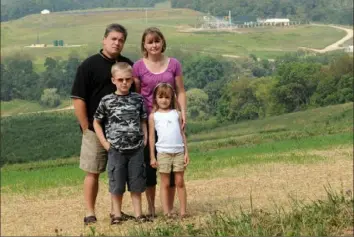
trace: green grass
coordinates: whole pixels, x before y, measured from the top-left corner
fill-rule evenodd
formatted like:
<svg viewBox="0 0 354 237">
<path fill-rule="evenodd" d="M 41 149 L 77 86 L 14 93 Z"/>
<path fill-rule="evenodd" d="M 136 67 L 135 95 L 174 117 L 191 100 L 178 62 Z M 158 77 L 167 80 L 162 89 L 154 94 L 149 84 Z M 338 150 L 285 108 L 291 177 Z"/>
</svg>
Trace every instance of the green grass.
<svg viewBox="0 0 354 237">
<path fill-rule="evenodd" d="M 201 121 L 196 124 L 190 123 L 187 127 L 188 141 L 189 151 L 194 152 L 205 151 L 218 149 L 226 147 L 242 147 L 252 145 L 292 139 L 299 139 L 316 136 L 347 133 L 352 130 L 353 116 L 353 103 L 332 106 L 267 118 L 262 120 L 248 121 L 218 128 L 212 129 L 213 123 L 208 124 L 203 128 L 204 124 Z M 78 124 L 72 110 L 67 112 L 44 113 L 10 117 L 6 117 L 1 120 L 1 165 L 7 164 L 46 160 L 77 156 L 79 155 L 79 149 L 81 141 L 81 135 Z"/>
<path fill-rule="evenodd" d="M 318 149 L 327 149 L 339 145 L 347 147 L 352 143 L 352 134 L 349 133 L 324 136 L 319 136 L 301 139 L 292 139 L 279 142 L 273 142 L 238 148 L 227 148 L 206 152 L 192 152 L 190 155 L 192 161 L 188 169 L 192 172 L 186 172 L 186 179 L 190 180 L 203 178 L 205 179 L 218 177 L 218 171 L 227 168 L 233 168 L 243 164 L 287 163 L 298 164 L 306 164 L 321 161 L 323 157 L 305 154 L 307 150 Z M 40 190 L 58 187 L 81 185 L 85 173 L 78 168 L 79 158 L 72 158 L 66 160 L 62 159 L 50 161 L 33 162 L 24 164 L 5 165 L 1 170 L 1 178 L 2 182 L 1 189 L 2 192 L 20 192 L 34 193 Z M 106 172 L 100 178 L 106 180 Z M 299 150 L 304 153 L 299 154 Z M 283 153 L 287 153 L 286 157 Z M 209 172 L 212 168 L 213 172 Z"/>
<path fill-rule="evenodd" d="M 17 163 L 71 157 L 74 155 L 78 155 L 81 139 L 81 135 L 78 123 L 72 111 L 66 111 L 64 112 L 40 113 L 10 117 L 1 118 L 1 165 L 8 163 Z"/>
<path fill-rule="evenodd" d="M 343 234 L 343 230 L 348 230 L 353 228 L 353 206 L 354 202 L 352 193 L 336 192 L 326 187 L 327 198 L 323 200 L 318 200 L 307 203 L 297 200 L 293 200 L 290 210 L 286 211 L 281 207 L 277 206 L 271 211 L 253 208 L 251 203 L 251 209 L 232 212 L 232 209 L 227 213 L 217 212 L 208 214 L 206 220 L 194 223 L 182 224 L 177 222 L 168 224 L 163 223 L 153 228 L 149 226 L 138 226 L 128 231 L 127 236 L 338 236 Z"/>
<path fill-rule="evenodd" d="M 69 99 L 62 100 L 60 105 L 58 107 L 54 108 L 49 108 L 41 105 L 37 102 L 35 102 L 24 100 L 16 99 L 8 102 L 6 101 L 2 101 L 0 102 L 1 112 L 1 116 L 8 116 L 17 115 L 23 113 L 28 113 L 42 111 L 55 109 L 59 109 L 67 107 L 71 105 L 72 101 Z"/>
<path fill-rule="evenodd" d="M 186 9 L 168 9 L 166 3 L 162 3 L 153 10 L 148 11 L 147 24 L 145 24 L 145 11 L 123 12 L 98 12 L 89 15 L 90 21 L 86 20 L 88 16 L 81 13 L 73 14 L 58 13 L 46 15 L 36 14 L 12 21 L 4 22 L 1 26 L 2 58 L 18 53 L 31 55 L 36 62 L 43 60 L 43 55 L 66 58 L 74 49 L 82 58 L 92 53 L 92 49 L 99 49 L 105 26 L 113 22 L 118 22 L 126 26 L 129 32 L 128 40 L 124 53 L 138 52 L 143 29 L 150 26 L 157 26 L 162 30 L 171 49 L 180 49 L 192 52 L 205 52 L 219 54 L 231 54 L 243 56 L 247 56 L 252 53 L 261 58 L 272 58 L 290 51 L 296 51 L 299 46 L 318 48 L 323 48 L 346 35 L 344 31 L 328 27 L 304 25 L 286 28 L 268 28 L 242 29 L 243 33 L 228 33 L 224 32 L 210 33 L 188 33 L 178 32 L 178 26 L 182 28 L 195 25 L 201 13 Z M 38 49 L 24 48 L 25 45 L 29 45 L 36 42 L 38 31 L 41 43 L 52 44 L 54 39 L 60 39 L 69 44 L 85 44 L 86 46 L 78 48 L 48 48 Z"/>
<path fill-rule="evenodd" d="M 189 169 L 194 172 L 187 172 L 187 179 L 212 178 L 218 176 L 218 170 L 236 167 L 243 164 L 256 164 L 278 162 L 300 164 L 316 162 L 323 159 L 323 157 L 300 152 L 313 149 L 327 149 L 340 146 L 349 147 L 352 143 L 353 103 L 332 106 L 267 118 L 262 120 L 248 121 L 212 129 L 206 128 L 205 132 L 189 133 L 188 144 L 192 161 Z M 78 169 L 78 158 L 81 139 L 79 127 L 72 111 L 66 112 L 46 113 L 9 117 L 1 119 L 1 169 L 2 191 L 18 192 L 23 191 L 34 191 L 53 187 L 79 185 L 82 181 L 84 173 Z M 210 168 L 216 172 L 210 173 Z M 188 124 L 193 127 L 193 122 Z"/>
</svg>

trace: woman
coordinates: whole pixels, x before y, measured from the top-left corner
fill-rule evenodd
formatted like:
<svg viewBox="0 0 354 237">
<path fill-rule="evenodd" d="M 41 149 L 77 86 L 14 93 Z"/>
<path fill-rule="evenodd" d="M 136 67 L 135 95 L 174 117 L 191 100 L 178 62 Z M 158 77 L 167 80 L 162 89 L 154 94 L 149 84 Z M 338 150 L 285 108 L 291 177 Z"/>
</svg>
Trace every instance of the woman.
<svg viewBox="0 0 354 237">
<path fill-rule="evenodd" d="M 186 95 L 184 87 L 181 64 L 177 59 L 168 57 L 164 55 L 166 48 L 166 41 L 164 36 L 158 28 L 150 27 L 145 30 L 142 36 L 141 45 L 141 50 L 144 57 L 136 62 L 133 67 L 133 73 L 136 89 L 136 91 L 144 97 L 145 104 L 149 115 L 152 110 L 153 96 L 153 92 L 158 83 L 164 82 L 170 84 L 176 92 L 179 105 L 181 109 L 182 127 L 184 130 L 186 123 Z M 146 196 L 148 203 L 148 215 L 155 217 L 155 197 L 157 180 L 156 179 L 156 170 L 150 166 L 149 151 L 149 146 L 146 146 L 145 153 L 147 183 Z M 174 180 L 174 175 L 171 175 L 171 190 L 168 204 L 170 211 L 173 209 L 173 205 L 175 193 Z"/>
</svg>

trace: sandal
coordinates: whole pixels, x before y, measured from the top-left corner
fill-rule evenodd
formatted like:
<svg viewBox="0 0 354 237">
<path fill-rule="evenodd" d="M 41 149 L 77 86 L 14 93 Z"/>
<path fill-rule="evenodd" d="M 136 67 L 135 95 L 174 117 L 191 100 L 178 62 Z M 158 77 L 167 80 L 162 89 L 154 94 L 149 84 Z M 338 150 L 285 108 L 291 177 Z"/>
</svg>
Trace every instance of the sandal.
<svg viewBox="0 0 354 237">
<path fill-rule="evenodd" d="M 188 214 L 182 214 L 184 215 L 180 215 L 180 219 L 182 220 L 190 217 L 190 215 Z"/>
<path fill-rule="evenodd" d="M 134 218 L 136 217 L 127 214 L 123 212 L 121 212 L 121 217 L 123 221 L 132 220 L 136 219 Z M 114 216 L 114 214 L 110 213 L 110 218 L 112 219 Z"/>
<path fill-rule="evenodd" d="M 122 217 L 112 217 L 111 220 L 111 225 L 116 225 L 121 224 L 122 220 L 123 221 Z"/>
<path fill-rule="evenodd" d="M 136 216 L 135 221 L 138 222 L 142 223 L 147 222 L 153 222 L 153 220 L 149 218 L 146 217 L 148 216 L 142 215 L 137 217 Z"/>
<path fill-rule="evenodd" d="M 148 214 L 147 213 L 146 218 L 152 219 L 157 218 L 157 215 L 156 214 L 152 215 L 154 214 Z"/>
<path fill-rule="evenodd" d="M 92 224 L 97 222 L 97 218 L 93 215 L 91 216 L 84 217 L 84 224 L 87 225 Z"/>
</svg>

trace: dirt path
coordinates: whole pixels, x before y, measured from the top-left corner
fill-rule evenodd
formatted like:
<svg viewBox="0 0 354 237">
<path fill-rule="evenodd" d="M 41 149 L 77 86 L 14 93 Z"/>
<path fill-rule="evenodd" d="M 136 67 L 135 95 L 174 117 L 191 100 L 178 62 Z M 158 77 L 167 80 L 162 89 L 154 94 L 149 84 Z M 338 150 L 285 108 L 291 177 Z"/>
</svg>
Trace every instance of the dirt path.
<svg viewBox="0 0 354 237">
<path fill-rule="evenodd" d="M 353 37 L 353 29 L 350 29 L 334 25 L 327 25 L 317 24 L 313 24 L 311 25 L 319 26 L 332 27 L 338 29 L 344 30 L 347 34 L 341 39 L 326 47 L 322 49 L 317 49 L 305 47 L 298 47 L 301 49 L 308 50 L 320 53 L 325 53 L 330 51 L 339 50 L 337 49 L 342 49 L 345 47 L 339 46 L 342 44 Z"/>
<path fill-rule="evenodd" d="M 233 169 L 225 169 L 223 177 L 209 180 L 193 180 L 186 183 L 188 192 L 189 210 L 192 216 L 186 223 L 200 223 L 208 213 L 218 210 L 227 210 L 231 212 L 238 212 L 241 205 L 244 210 L 249 210 L 251 195 L 254 208 L 272 208 L 275 204 L 289 206 L 289 196 L 300 199 L 307 200 L 321 199 L 325 197 L 324 186 L 331 185 L 332 189 L 339 191 L 342 187 L 345 191 L 353 188 L 353 170 L 352 149 L 345 148 L 345 150 L 325 151 L 315 151 L 309 154 L 320 155 L 325 158 L 322 162 L 311 164 L 281 164 L 243 165 Z M 83 199 L 80 187 L 70 187 L 50 190 L 46 193 L 42 191 L 35 196 L 2 194 L 1 203 L 1 214 L 2 218 L 1 233 L 6 236 L 13 235 L 20 236 L 37 235 L 56 236 L 55 229 L 59 229 L 59 233 L 65 236 L 72 235 L 90 234 L 89 228 L 83 226 Z M 108 235 L 124 235 L 131 228 L 137 224 L 131 221 L 117 227 L 110 227 L 108 215 L 110 202 L 106 182 L 102 181 L 97 203 L 97 216 L 99 221 L 96 225 L 96 232 Z M 132 214 L 129 194 L 123 203 L 123 210 Z M 161 208 L 159 196 L 157 194 L 157 212 L 161 215 Z M 158 217 L 153 224 L 143 224 L 144 226 L 151 225 L 157 226 L 162 220 Z M 147 208 L 144 200 L 144 210 Z"/>
</svg>

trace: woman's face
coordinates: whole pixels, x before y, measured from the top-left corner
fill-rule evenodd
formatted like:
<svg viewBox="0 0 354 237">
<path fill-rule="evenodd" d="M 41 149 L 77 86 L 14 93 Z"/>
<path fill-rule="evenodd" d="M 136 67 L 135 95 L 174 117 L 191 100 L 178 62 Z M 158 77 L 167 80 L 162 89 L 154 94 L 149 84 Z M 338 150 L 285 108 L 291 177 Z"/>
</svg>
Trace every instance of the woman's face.
<svg viewBox="0 0 354 237">
<path fill-rule="evenodd" d="M 144 43 L 144 47 L 147 52 L 148 55 L 157 55 L 162 53 L 162 49 L 164 44 L 163 40 L 157 35 L 155 34 L 147 34 L 145 37 Z"/>
</svg>

